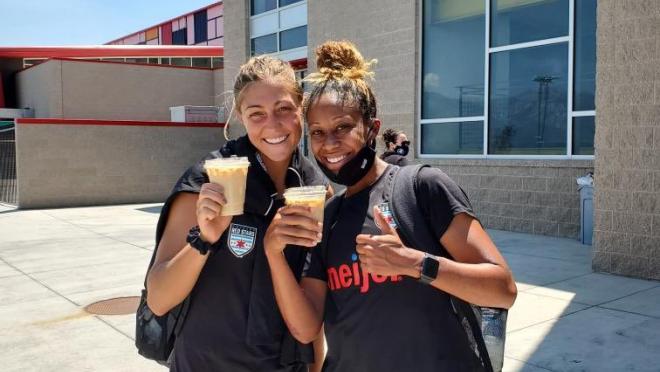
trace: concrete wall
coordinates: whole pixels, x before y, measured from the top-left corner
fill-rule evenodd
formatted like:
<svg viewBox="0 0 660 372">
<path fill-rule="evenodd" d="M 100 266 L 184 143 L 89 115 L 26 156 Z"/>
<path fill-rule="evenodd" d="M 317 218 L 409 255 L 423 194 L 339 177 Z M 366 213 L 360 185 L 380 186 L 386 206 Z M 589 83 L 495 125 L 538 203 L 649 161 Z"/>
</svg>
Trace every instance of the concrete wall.
<svg viewBox="0 0 660 372">
<path fill-rule="evenodd" d="M 660 70 L 658 48 L 660 44 L 660 1 L 630 1 L 602 0 L 598 2 L 597 106 L 598 114 L 596 118 L 596 171 L 594 204 L 595 210 L 594 255 L 593 264 L 594 270 L 645 278 L 660 279 Z"/>
<path fill-rule="evenodd" d="M 214 72 L 210 70 L 132 65 L 126 64 L 60 60 L 51 60 L 19 73 L 19 89 L 22 106 L 35 107 L 35 117 L 74 118 L 84 118 L 114 120 L 170 120 L 169 107 L 184 105 L 215 105 Z"/>
<path fill-rule="evenodd" d="M 17 129 L 17 177 L 20 208 L 60 207 L 164 201 L 175 182 L 185 169 L 209 152 L 224 144 L 221 127 L 162 126 L 124 125 L 70 125 L 59 123 L 55 124 L 18 124 Z"/>
<path fill-rule="evenodd" d="M 35 109 L 35 117 L 44 117 L 61 118 L 63 114 L 62 101 L 62 78 L 61 80 L 62 61 L 56 60 L 52 60 L 32 67 L 16 74 L 18 97 L 18 106 L 21 108 L 29 107 Z"/>
</svg>

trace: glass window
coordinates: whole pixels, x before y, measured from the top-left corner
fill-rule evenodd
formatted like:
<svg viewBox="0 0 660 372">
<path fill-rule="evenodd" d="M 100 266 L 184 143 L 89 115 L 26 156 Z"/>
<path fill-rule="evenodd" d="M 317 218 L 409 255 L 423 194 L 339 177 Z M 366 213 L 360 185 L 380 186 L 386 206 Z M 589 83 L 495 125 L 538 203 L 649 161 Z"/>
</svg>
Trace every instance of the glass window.
<svg viewBox="0 0 660 372">
<path fill-rule="evenodd" d="M 256 15 L 275 9 L 277 6 L 277 0 L 251 0 L 250 5 L 251 3 L 251 15 Z"/>
<path fill-rule="evenodd" d="M 169 57 L 162 57 L 160 60 L 160 64 L 166 65 L 170 65 L 171 64 L 170 59 Z"/>
<path fill-rule="evenodd" d="M 207 13 L 205 9 L 194 14 L 194 32 L 195 44 L 207 41 Z"/>
<path fill-rule="evenodd" d="M 148 63 L 151 64 L 158 64 L 159 62 L 158 63 L 158 58 L 148 58 Z"/>
<path fill-rule="evenodd" d="M 271 34 L 251 39 L 251 54 L 254 55 L 264 54 L 276 52 L 278 51 L 277 46 L 277 34 Z"/>
<path fill-rule="evenodd" d="M 280 50 L 286 50 L 306 46 L 307 44 L 307 26 L 298 27 L 280 32 Z"/>
<path fill-rule="evenodd" d="M 191 58 L 186 57 L 186 58 L 177 57 L 173 57 L 172 59 L 171 57 L 171 65 L 178 66 L 185 66 L 190 67 L 191 65 Z"/>
<path fill-rule="evenodd" d="M 484 116 L 484 70 L 485 26 L 485 6 L 483 0 L 424 0 L 422 80 L 422 119 L 480 116 Z"/>
<path fill-rule="evenodd" d="M 192 66 L 195 67 L 211 68 L 211 59 L 209 58 L 192 58 Z"/>
<path fill-rule="evenodd" d="M 126 57 L 125 62 L 132 63 L 146 64 L 148 63 L 148 59 L 146 58 L 127 58 Z"/>
<path fill-rule="evenodd" d="M 188 29 L 184 28 L 177 31 L 172 32 L 172 44 L 175 45 L 187 45 L 187 30 Z"/>
<path fill-rule="evenodd" d="M 491 47 L 507 45 L 564 36 L 568 36 L 568 24 L 569 0 L 491 0 Z"/>
<path fill-rule="evenodd" d="M 279 0 L 279 6 L 282 7 L 299 2 L 303 1 L 301 0 Z"/>
<path fill-rule="evenodd" d="M 422 135 L 421 150 L 422 154 L 477 154 L 479 155 L 483 153 L 483 121 L 477 121 L 473 122 L 466 122 L 444 123 L 422 124 L 421 129 Z"/>
<path fill-rule="evenodd" d="M 549 45 L 501 52 L 491 54 L 489 105 L 489 154 L 524 155 L 555 155 L 566 154 L 567 100 L 567 43 Z"/>
<path fill-rule="evenodd" d="M 595 87 L 596 65 L 596 0 L 580 0 L 576 2 L 575 16 L 576 20 L 575 29 L 575 46 L 574 91 L 573 98 L 574 106 L 574 110 L 578 111 L 595 109 Z"/>
<path fill-rule="evenodd" d="M 224 66 L 223 62 L 223 58 L 219 57 L 216 57 L 212 58 L 212 68 L 223 68 Z"/>
<path fill-rule="evenodd" d="M 588 116 L 584 117 L 573 117 L 573 155 L 594 155 L 594 146 L 595 124 L 595 116 Z"/>
</svg>

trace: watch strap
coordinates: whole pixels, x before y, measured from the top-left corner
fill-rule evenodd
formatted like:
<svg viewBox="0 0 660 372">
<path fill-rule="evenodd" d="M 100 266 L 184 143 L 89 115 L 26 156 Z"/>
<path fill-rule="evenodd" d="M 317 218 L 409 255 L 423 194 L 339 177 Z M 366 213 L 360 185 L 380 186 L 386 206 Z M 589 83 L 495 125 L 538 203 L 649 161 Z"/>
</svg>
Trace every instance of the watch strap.
<svg viewBox="0 0 660 372">
<path fill-rule="evenodd" d="M 197 250 L 200 254 L 205 255 L 209 252 L 214 253 L 217 249 L 217 245 L 215 244 L 204 241 L 201 237 L 201 231 L 198 225 L 191 228 L 186 239 L 187 243 L 191 245 L 191 247 Z"/>
</svg>

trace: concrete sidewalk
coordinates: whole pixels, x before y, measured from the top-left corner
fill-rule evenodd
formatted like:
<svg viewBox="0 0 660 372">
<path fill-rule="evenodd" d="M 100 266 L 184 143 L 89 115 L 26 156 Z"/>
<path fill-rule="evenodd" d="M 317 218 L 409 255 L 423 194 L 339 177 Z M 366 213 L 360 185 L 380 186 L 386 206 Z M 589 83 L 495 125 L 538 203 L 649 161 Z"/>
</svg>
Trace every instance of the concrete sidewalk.
<svg viewBox="0 0 660 372">
<path fill-rule="evenodd" d="M 0 207 L 0 353 L 1 371 L 165 371 L 162 367 L 139 356 L 133 344 L 134 315 L 100 316 L 87 314 L 82 307 L 96 301 L 116 297 L 138 295 L 153 246 L 154 233 L 160 205 L 149 204 L 65 209 L 18 211 Z M 660 363 L 660 283 L 594 273 L 590 269 L 590 247 L 571 240 L 498 231 L 489 231 L 511 266 L 518 283 L 519 296 L 509 315 L 505 371 L 659 371 Z"/>
</svg>

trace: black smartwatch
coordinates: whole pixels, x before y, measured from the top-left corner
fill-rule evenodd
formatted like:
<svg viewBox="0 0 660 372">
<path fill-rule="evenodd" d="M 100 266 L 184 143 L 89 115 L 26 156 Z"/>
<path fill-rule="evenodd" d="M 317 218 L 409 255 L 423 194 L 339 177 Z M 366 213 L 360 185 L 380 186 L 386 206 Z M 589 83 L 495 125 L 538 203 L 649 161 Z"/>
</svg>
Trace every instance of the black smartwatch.
<svg viewBox="0 0 660 372">
<path fill-rule="evenodd" d="M 186 241 L 192 247 L 200 252 L 200 254 L 205 255 L 209 252 L 214 253 L 217 249 L 217 245 L 212 243 L 207 242 L 202 239 L 200 234 L 200 230 L 199 226 L 195 226 L 190 229 Z"/>
<path fill-rule="evenodd" d="M 420 275 L 419 281 L 425 284 L 430 284 L 437 278 L 439 269 L 439 261 L 433 256 L 425 252 L 425 256 L 421 264 Z"/>
</svg>

